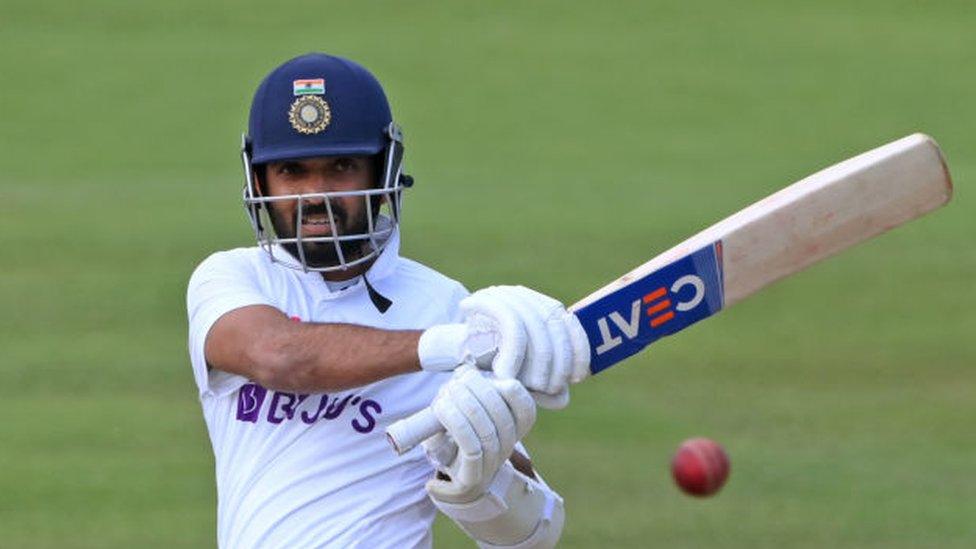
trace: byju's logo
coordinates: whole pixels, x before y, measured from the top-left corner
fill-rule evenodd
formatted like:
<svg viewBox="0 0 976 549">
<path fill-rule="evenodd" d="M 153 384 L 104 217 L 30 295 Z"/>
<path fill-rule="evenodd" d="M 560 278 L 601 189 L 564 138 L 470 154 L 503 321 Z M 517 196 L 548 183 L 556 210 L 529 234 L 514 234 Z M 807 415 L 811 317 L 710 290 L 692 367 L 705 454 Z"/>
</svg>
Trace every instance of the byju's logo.
<svg viewBox="0 0 976 549">
<path fill-rule="evenodd" d="M 354 431 L 365 434 L 373 431 L 377 424 L 378 416 L 384 411 L 378 401 L 353 394 L 347 394 L 343 396 L 331 396 L 327 394 L 313 395 L 271 391 L 271 399 L 267 398 L 269 391 L 265 388 L 254 383 L 247 383 L 240 388 L 238 394 L 236 419 L 243 422 L 258 423 L 263 416 L 265 422 L 276 425 L 296 421 L 309 425 L 317 422 L 332 421 L 345 416 Z M 268 405 L 264 406 L 266 400 Z"/>
<path fill-rule="evenodd" d="M 237 413 L 237 420 L 256 423 L 262 406 L 268 390 L 257 384 L 249 383 L 241 387 L 239 391 Z"/>
</svg>

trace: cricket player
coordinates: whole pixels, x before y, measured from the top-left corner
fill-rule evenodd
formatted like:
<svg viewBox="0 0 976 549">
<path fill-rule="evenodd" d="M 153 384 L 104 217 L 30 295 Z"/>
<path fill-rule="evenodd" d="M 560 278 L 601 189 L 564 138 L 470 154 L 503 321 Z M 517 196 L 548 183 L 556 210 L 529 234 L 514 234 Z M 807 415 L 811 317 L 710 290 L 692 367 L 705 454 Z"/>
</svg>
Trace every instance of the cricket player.
<svg viewBox="0 0 976 549">
<path fill-rule="evenodd" d="M 562 498 L 539 477 L 519 442 L 535 423 L 536 404 L 557 409 L 568 404 L 568 384 L 588 373 L 589 349 L 580 323 L 556 300 L 522 287 L 491 287 L 469 295 L 460 283 L 398 254 L 403 194 L 413 181 L 402 173 L 403 140 L 380 84 L 366 69 L 348 59 L 311 53 L 279 65 L 260 84 L 253 99 L 242 155 L 245 171 L 244 204 L 259 246 L 213 253 L 196 268 L 188 286 L 189 354 L 215 456 L 218 501 L 218 545 L 225 548 L 306 547 L 430 547 L 435 508 L 447 515 L 481 547 L 553 547 L 565 521 Z M 386 426 L 430 406 L 446 430 L 399 458 L 384 439 Z"/>
</svg>

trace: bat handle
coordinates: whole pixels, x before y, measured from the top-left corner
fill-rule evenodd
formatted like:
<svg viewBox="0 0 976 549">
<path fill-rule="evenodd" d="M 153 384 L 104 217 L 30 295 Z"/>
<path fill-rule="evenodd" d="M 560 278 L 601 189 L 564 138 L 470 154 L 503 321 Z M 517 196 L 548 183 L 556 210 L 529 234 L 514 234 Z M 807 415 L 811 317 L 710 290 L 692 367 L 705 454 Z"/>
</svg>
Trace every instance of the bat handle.
<svg viewBox="0 0 976 549">
<path fill-rule="evenodd" d="M 388 440 L 398 455 L 402 455 L 412 449 L 421 442 L 445 430 L 432 410 L 428 407 L 410 416 L 395 422 L 387 428 L 386 433 Z"/>
</svg>

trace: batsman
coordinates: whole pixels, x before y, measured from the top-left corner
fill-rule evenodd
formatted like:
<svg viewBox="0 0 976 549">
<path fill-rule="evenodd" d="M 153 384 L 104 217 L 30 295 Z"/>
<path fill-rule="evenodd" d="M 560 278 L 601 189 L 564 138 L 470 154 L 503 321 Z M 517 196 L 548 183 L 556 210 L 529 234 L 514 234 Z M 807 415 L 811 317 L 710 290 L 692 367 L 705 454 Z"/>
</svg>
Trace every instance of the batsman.
<svg viewBox="0 0 976 549">
<path fill-rule="evenodd" d="M 255 91 L 242 150 L 245 177 L 244 206 L 258 245 L 214 253 L 197 266 L 188 284 L 189 355 L 215 457 L 218 545 L 225 548 L 304 547 L 430 547 L 437 508 L 482 547 L 549 548 L 558 542 L 565 520 L 563 499 L 535 470 L 521 442 L 536 419 L 536 407 L 561 408 L 569 402 L 569 384 L 589 375 L 590 347 L 580 322 L 556 300 L 524 287 L 496 286 L 470 293 L 457 281 L 398 254 L 404 195 L 413 182 L 403 171 L 404 141 L 380 84 L 365 68 L 347 59 L 316 53 L 291 59 L 270 72 Z M 444 429 L 401 457 L 391 451 L 384 433 L 389 425 L 429 407 Z"/>
</svg>

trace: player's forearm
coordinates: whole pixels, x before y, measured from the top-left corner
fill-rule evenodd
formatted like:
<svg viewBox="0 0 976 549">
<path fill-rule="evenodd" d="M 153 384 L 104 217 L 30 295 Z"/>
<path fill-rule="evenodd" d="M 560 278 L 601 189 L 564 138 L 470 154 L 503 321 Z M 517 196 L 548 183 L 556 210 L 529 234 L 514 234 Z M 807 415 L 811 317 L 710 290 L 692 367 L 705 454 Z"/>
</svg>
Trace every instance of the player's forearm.
<svg viewBox="0 0 976 549">
<path fill-rule="evenodd" d="M 273 338 L 265 363 L 263 384 L 275 389 L 306 392 L 337 391 L 359 386 L 420 369 L 417 353 L 417 345 L 421 332 L 412 330 L 392 331 L 347 324 L 325 324 L 303 323 L 295 326 L 293 330 Z"/>
</svg>

